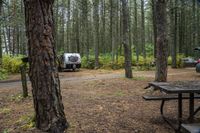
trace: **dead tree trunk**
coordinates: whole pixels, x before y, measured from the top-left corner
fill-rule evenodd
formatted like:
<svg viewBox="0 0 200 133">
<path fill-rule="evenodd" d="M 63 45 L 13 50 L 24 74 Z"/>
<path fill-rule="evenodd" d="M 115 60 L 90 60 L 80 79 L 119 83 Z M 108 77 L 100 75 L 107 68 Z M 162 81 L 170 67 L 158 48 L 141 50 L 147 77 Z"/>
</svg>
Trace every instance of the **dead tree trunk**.
<svg viewBox="0 0 200 133">
<path fill-rule="evenodd" d="M 64 108 L 62 101 L 60 86 L 59 76 L 58 76 L 56 60 L 55 45 L 54 30 L 53 11 L 52 9 L 54 0 L 24 0 L 25 8 L 26 32 L 28 39 L 29 61 L 30 67 L 29 74 L 32 85 L 32 89 L 34 104 L 36 115 L 36 127 L 44 131 L 47 131 L 53 133 L 62 133 L 68 126 L 68 124 L 65 117 Z"/>
</svg>

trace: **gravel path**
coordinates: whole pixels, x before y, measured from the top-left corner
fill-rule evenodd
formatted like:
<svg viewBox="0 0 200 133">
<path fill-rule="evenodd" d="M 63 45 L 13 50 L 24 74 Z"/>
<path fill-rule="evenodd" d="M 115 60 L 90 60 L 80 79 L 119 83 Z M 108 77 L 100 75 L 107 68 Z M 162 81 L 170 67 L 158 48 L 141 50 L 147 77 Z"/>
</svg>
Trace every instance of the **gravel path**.
<svg viewBox="0 0 200 133">
<path fill-rule="evenodd" d="M 66 81 L 69 82 L 75 82 L 92 81 L 96 80 L 111 79 L 124 78 L 124 74 L 122 73 L 110 73 L 108 74 L 98 74 L 86 76 L 80 76 L 82 77 L 77 76 L 69 77 L 65 77 L 65 76 L 60 78 L 61 82 L 61 83 Z M 14 80 L 12 81 L 0 81 L 0 89 L 1 87 L 3 88 L 8 87 L 10 88 L 15 87 L 21 85 L 21 81 L 19 80 Z M 143 70 L 141 73 L 141 71 L 139 72 L 133 72 L 133 76 L 136 77 L 153 78 L 155 76 L 154 72 L 149 72 L 151 73 L 147 72 L 146 74 Z M 190 74 L 191 72 L 186 71 L 188 72 L 183 72 L 169 73 L 168 76 L 173 76 L 177 75 Z M 28 81 L 28 84 L 30 84 L 30 81 Z"/>
</svg>

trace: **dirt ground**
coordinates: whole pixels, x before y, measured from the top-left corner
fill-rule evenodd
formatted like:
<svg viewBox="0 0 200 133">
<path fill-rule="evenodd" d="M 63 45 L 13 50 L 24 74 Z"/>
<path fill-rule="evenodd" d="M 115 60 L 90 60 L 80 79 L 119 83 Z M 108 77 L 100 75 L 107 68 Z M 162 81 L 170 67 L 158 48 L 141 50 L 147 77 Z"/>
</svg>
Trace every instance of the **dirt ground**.
<svg viewBox="0 0 200 133">
<path fill-rule="evenodd" d="M 163 120 L 159 113 L 160 101 L 143 101 L 142 96 L 152 92 L 153 91 L 143 89 L 149 82 L 154 80 L 154 71 L 143 71 L 133 72 L 134 78 L 132 79 L 128 79 L 124 78 L 123 70 L 112 71 L 104 70 L 81 70 L 77 72 L 64 72 L 60 73 L 62 93 L 62 96 L 67 120 L 71 124 L 67 132 L 72 133 L 170 133 L 174 132 Z M 20 83 L 15 85 L 7 83 L 6 87 L 0 83 L 0 133 L 37 133 L 41 132 L 34 128 L 34 124 L 32 120 L 34 116 L 34 112 L 31 93 L 31 87 L 29 83 L 29 98 L 23 99 L 21 95 L 22 88 Z M 168 81 L 187 80 L 200 80 L 200 74 L 197 74 L 194 69 L 169 69 Z M 177 112 L 177 101 L 169 101 L 165 107 L 166 113 L 167 116 L 172 117 L 176 116 Z M 184 116 L 188 115 L 187 108 L 188 104 L 186 101 L 184 104 L 185 111 Z M 20 77 L 15 75 L 14 79 L 18 79 Z M 200 101 L 196 101 L 197 105 Z"/>
</svg>

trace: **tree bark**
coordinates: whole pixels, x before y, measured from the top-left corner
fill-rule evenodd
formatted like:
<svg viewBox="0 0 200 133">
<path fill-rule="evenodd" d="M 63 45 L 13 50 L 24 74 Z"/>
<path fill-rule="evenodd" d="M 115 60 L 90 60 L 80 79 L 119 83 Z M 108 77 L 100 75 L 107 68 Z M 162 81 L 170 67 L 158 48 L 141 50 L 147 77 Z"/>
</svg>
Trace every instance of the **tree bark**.
<svg viewBox="0 0 200 133">
<path fill-rule="evenodd" d="M 174 17 L 174 19 L 173 19 L 172 19 L 172 23 L 174 20 L 174 23 L 171 24 L 173 33 L 174 33 L 173 36 L 173 40 L 172 38 L 173 42 L 171 47 L 172 59 L 172 68 L 176 68 L 177 66 L 177 60 L 176 62 L 177 54 L 177 40 L 178 26 L 178 17 L 177 19 L 178 13 L 178 4 L 177 6 L 178 2 L 177 4 L 178 1 L 176 0 L 175 3 L 174 11 L 174 15 L 173 14 L 172 12 L 171 16 L 172 14 L 172 18 Z"/>
<path fill-rule="evenodd" d="M 106 11 L 105 7 L 106 9 L 105 5 L 106 7 L 105 0 L 101 0 L 101 20 L 102 24 L 101 29 L 101 41 L 102 51 L 105 55 L 106 51 L 106 43 L 105 45 L 106 41 L 105 39 L 106 37 L 106 31 L 105 33 L 106 29 L 106 17 L 105 19 L 106 15 Z"/>
<path fill-rule="evenodd" d="M 146 59 L 146 55 L 145 44 L 145 15 L 144 11 L 145 13 L 144 8 L 144 0 L 141 0 L 141 37 L 142 51 L 144 59 Z"/>
<path fill-rule="evenodd" d="M 140 55 L 139 51 L 138 38 L 138 23 L 137 16 L 138 18 L 137 9 L 137 1 L 135 0 L 134 3 L 134 40 L 136 55 L 136 60 L 138 63 L 139 59 L 139 53 Z"/>
<path fill-rule="evenodd" d="M 65 2 L 66 1 L 62 0 L 62 4 L 61 17 L 61 29 L 60 34 L 61 32 L 60 37 L 61 35 L 60 44 L 61 42 L 60 46 L 60 50 L 58 51 L 63 51 L 64 49 L 64 53 L 66 49 L 65 38 Z"/>
<path fill-rule="evenodd" d="M 2 27 L 1 29 L 2 24 L 0 22 L 0 66 L 2 63 L 2 58 L 3 54 L 2 49 L 2 32 L 1 31 Z M 3 0 L 0 0 L 0 16 L 2 16 L 2 10 Z"/>
<path fill-rule="evenodd" d="M 153 0 L 152 1 L 151 5 L 152 3 L 152 15 L 153 25 L 154 39 L 154 58 L 156 58 L 157 49 L 156 46 L 156 41 L 157 33 L 156 20 L 156 12 L 155 1 Z"/>
<path fill-rule="evenodd" d="M 132 57 L 131 50 L 129 46 L 128 39 L 128 1 L 126 0 L 121 0 L 122 4 L 123 21 L 123 43 L 122 41 L 124 48 L 125 64 L 125 75 L 127 78 L 131 78 L 133 77 L 132 74 L 132 67 L 131 69 L 132 65 L 131 66 L 132 62 Z"/>
<path fill-rule="evenodd" d="M 69 126 L 65 117 L 64 108 L 62 101 L 60 86 L 59 76 L 58 76 L 56 60 L 54 33 L 53 11 L 52 9 L 54 0 L 24 0 L 25 8 L 26 32 L 28 40 L 28 44 L 29 60 L 30 67 L 29 74 L 32 85 L 32 91 L 33 95 L 34 105 L 36 116 L 36 127 L 44 131 L 47 131 L 53 133 L 62 133 Z"/>
<path fill-rule="evenodd" d="M 196 37 L 197 39 L 196 34 L 197 29 L 196 16 L 196 1 L 198 0 L 192 0 L 192 4 L 193 2 L 192 7 L 192 48 L 195 48 L 193 47 L 198 46 L 197 44 L 197 40 Z M 195 53 L 191 52 L 191 55 L 194 56 L 194 54 Z"/>
<path fill-rule="evenodd" d="M 115 61 L 116 51 L 116 38 L 115 40 L 116 36 L 116 0 L 110 0 L 110 33 L 111 47 L 111 52 L 112 50 L 111 55 L 112 63 L 116 62 Z"/>
<path fill-rule="evenodd" d="M 98 14 L 99 10 L 99 0 L 93 0 L 94 8 L 94 12 L 93 16 L 94 20 L 94 26 L 95 30 L 94 28 L 95 34 L 95 44 L 94 48 L 95 54 L 95 68 L 98 69 L 99 67 L 99 12 Z"/>
<path fill-rule="evenodd" d="M 67 46 L 65 47 L 65 51 L 69 52 L 70 40 L 70 23 L 71 19 L 70 21 L 71 12 L 70 7 L 71 9 L 71 0 L 68 0 L 67 3 L 68 3 L 67 12 Z M 78 51 L 79 52 L 80 52 L 79 48 Z M 79 47 L 78 45 L 77 47 Z"/>
<path fill-rule="evenodd" d="M 4 41 L 4 45 L 6 54 L 8 54 L 8 46 L 6 42 L 7 41 Z M 3 39 L 6 40 L 6 37 L 7 35 L 4 29 L 3 32 Z M 5 26 L 2 27 L 7 28 Z"/>
<path fill-rule="evenodd" d="M 23 91 L 23 96 L 25 99 L 28 95 L 28 89 L 27 85 L 26 72 L 26 67 L 27 69 L 26 65 L 27 67 L 26 63 L 23 63 L 20 67 L 21 74 L 21 78 Z"/>
<path fill-rule="evenodd" d="M 156 16 L 157 34 L 157 43 L 156 41 L 157 49 L 156 67 L 156 72 L 155 81 L 162 82 L 168 81 L 167 80 L 167 57 L 168 50 L 166 34 L 167 27 L 166 22 L 166 2 L 167 4 L 166 0 L 157 0 L 156 3 Z"/>
</svg>

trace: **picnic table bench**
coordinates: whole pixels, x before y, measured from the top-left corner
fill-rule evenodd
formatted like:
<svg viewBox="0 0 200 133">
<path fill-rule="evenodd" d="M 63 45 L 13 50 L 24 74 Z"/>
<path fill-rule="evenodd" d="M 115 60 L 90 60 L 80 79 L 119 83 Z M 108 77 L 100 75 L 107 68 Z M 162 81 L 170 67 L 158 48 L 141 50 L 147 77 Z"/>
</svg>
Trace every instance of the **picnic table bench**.
<svg viewBox="0 0 200 133">
<path fill-rule="evenodd" d="M 200 123 L 196 123 L 192 124 L 182 124 L 181 126 L 183 130 L 183 131 L 191 133 L 200 133 Z"/>
<path fill-rule="evenodd" d="M 186 124 L 182 124 L 182 100 L 187 99 L 189 99 L 189 115 L 188 119 L 189 121 L 193 121 L 193 118 L 195 114 L 199 111 L 200 111 L 200 107 L 198 107 L 195 111 L 194 108 L 194 99 L 200 99 L 200 95 L 196 93 L 200 93 L 200 83 L 199 81 L 191 82 L 193 81 L 189 81 L 182 84 L 177 84 L 166 82 L 150 82 L 148 87 L 154 87 L 158 89 L 162 92 L 165 92 L 165 94 L 159 95 L 147 95 L 143 96 L 143 99 L 149 101 L 161 101 L 160 109 L 161 115 L 166 122 L 173 128 L 176 130 L 174 131 L 180 131 L 181 127 L 182 128 L 189 132 L 194 133 L 193 130 L 200 129 L 200 124 L 194 124 L 196 125 L 189 124 L 191 125 Z M 178 127 L 177 127 L 166 118 L 163 113 L 163 110 L 165 102 L 171 100 L 178 100 Z M 145 89 L 147 88 L 146 86 Z M 200 131 L 198 132 L 199 133 L 200 133 Z M 185 94 L 186 92 L 186 96 Z"/>
</svg>

